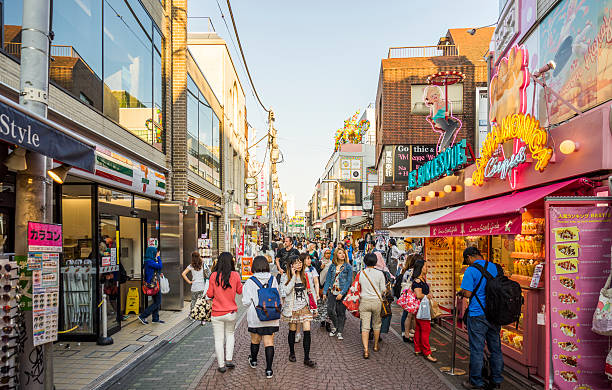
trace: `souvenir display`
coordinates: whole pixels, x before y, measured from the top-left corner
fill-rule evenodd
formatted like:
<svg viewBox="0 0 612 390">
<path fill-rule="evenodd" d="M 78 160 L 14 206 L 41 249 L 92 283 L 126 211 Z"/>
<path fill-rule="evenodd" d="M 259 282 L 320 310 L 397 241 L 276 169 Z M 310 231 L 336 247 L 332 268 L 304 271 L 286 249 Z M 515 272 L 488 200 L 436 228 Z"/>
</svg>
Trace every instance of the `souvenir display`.
<svg viewBox="0 0 612 390">
<path fill-rule="evenodd" d="M 20 294 L 21 290 L 18 281 L 20 274 L 20 268 L 16 262 L 7 257 L 2 257 L 0 260 L 0 266 L 5 277 L 2 278 L 2 283 L 5 294 L 3 304 L 5 309 L 4 316 L 4 321 L 2 329 L 2 353 L 3 375 L 2 388 L 20 388 L 19 383 L 19 370 L 18 366 L 19 362 L 18 353 L 23 350 L 23 341 L 27 338 L 22 308 L 25 304 L 26 299 L 29 303 L 33 302 L 25 296 Z M 36 326 L 36 317 L 34 317 L 34 326 Z M 57 305 L 57 295 L 55 301 Z M 57 323 L 54 328 L 57 329 Z M 7 312 L 6 308 L 10 308 Z"/>
</svg>

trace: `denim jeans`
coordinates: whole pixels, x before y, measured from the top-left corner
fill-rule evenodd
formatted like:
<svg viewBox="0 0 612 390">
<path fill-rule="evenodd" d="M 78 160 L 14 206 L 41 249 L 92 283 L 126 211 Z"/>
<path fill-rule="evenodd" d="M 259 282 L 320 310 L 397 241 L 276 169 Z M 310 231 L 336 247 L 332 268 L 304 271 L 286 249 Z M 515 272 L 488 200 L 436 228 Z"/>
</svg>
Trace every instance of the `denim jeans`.
<svg viewBox="0 0 612 390">
<path fill-rule="evenodd" d="M 141 318 L 145 319 L 150 315 L 152 314 L 152 320 L 155 322 L 159 321 L 159 310 L 161 307 L 161 291 L 152 297 L 153 299 L 153 303 L 146 308 L 140 316 Z"/>
<path fill-rule="evenodd" d="M 342 300 L 337 300 L 335 296 L 330 292 L 327 296 L 327 303 L 328 315 L 333 324 L 337 331 L 337 332 L 342 333 L 343 331 L 346 318 L 346 308 Z"/>
<path fill-rule="evenodd" d="M 500 332 L 501 327 L 492 325 L 487 321 L 485 315 L 474 317 L 470 315 L 467 319 L 467 326 L 469 339 L 470 355 L 470 368 L 469 372 L 471 384 L 478 386 L 484 386 L 484 381 L 482 377 L 482 371 L 484 359 L 484 354 L 485 340 L 490 354 L 489 358 L 492 380 L 495 384 L 500 384 L 503 380 L 502 373 L 504 364 L 501 347 Z"/>
</svg>

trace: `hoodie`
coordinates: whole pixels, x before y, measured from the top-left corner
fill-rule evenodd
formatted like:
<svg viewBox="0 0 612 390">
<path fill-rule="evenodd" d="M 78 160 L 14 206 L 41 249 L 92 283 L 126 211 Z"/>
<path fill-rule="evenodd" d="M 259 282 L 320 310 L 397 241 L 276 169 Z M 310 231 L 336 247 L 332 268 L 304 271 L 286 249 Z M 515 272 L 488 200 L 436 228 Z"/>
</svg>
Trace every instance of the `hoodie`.
<svg viewBox="0 0 612 390">
<path fill-rule="evenodd" d="M 267 321 L 260 321 L 255 310 L 255 306 L 258 302 L 258 292 L 259 288 L 255 282 L 249 278 L 244 284 L 242 294 L 242 299 L 243 305 L 248 306 L 247 319 L 249 329 L 250 328 L 268 327 L 270 326 L 275 327 L 279 327 L 279 320 Z M 270 272 L 259 272 L 252 275 L 258 279 L 261 284 L 265 286 L 272 276 Z M 278 284 L 276 278 L 273 278 L 272 287 L 279 289 L 278 288 Z"/>
<path fill-rule="evenodd" d="M 150 283 L 153 276 L 155 272 L 160 272 L 162 268 L 162 262 L 160 257 L 156 257 L 157 255 L 157 247 L 148 247 L 145 252 L 144 261 L 144 274 L 146 283 Z"/>
</svg>

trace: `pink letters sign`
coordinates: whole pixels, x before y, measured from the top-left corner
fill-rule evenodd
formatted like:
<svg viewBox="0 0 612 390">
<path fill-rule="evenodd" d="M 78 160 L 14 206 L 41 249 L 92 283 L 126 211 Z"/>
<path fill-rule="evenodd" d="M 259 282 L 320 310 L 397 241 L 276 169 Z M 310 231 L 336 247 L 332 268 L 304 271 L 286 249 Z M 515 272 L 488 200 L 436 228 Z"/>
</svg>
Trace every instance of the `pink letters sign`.
<svg viewBox="0 0 612 390">
<path fill-rule="evenodd" d="M 490 218 L 478 219 L 445 223 L 437 225 L 430 225 L 430 232 L 432 237 L 455 236 L 480 235 L 521 234 L 521 215 L 512 214 Z"/>
<path fill-rule="evenodd" d="M 62 238 L 62 224 L 50 224 L 35 222 L 28 222 L 28 250 L 31 252 L 62 252 L 63 239 Z"/>
</svg>

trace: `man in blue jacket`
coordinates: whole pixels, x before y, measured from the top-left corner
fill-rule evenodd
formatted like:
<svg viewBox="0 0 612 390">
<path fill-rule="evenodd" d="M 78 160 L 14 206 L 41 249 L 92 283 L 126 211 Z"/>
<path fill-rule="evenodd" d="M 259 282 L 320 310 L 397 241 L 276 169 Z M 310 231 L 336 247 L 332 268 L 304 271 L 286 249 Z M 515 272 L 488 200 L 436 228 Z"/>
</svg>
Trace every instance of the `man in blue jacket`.
<svg viewBox="0 0 612 390">
<path fill-rule="evenodd" d="M 151 246 L 146 249 L 144 259 L 144 282 L 148 284 L 151 283 L 155 275 L 161 273 L 162 267 L 162 261 L 160 255 L 160 253 L 157 248 Z M 153 303 L 146 308 L 138 317 L 142 324 L 148 324 L 147 317 L 152 314 L 152 322 L 157 323 L 164 323 L 164 321 L 159 319 L 159 311 L 161 307 L 161 290 L 158 290 L 157 294 L 153 296 Z M 157 277 L 157 282 L 159 285 L 159 277 Z"/>
</svg>

